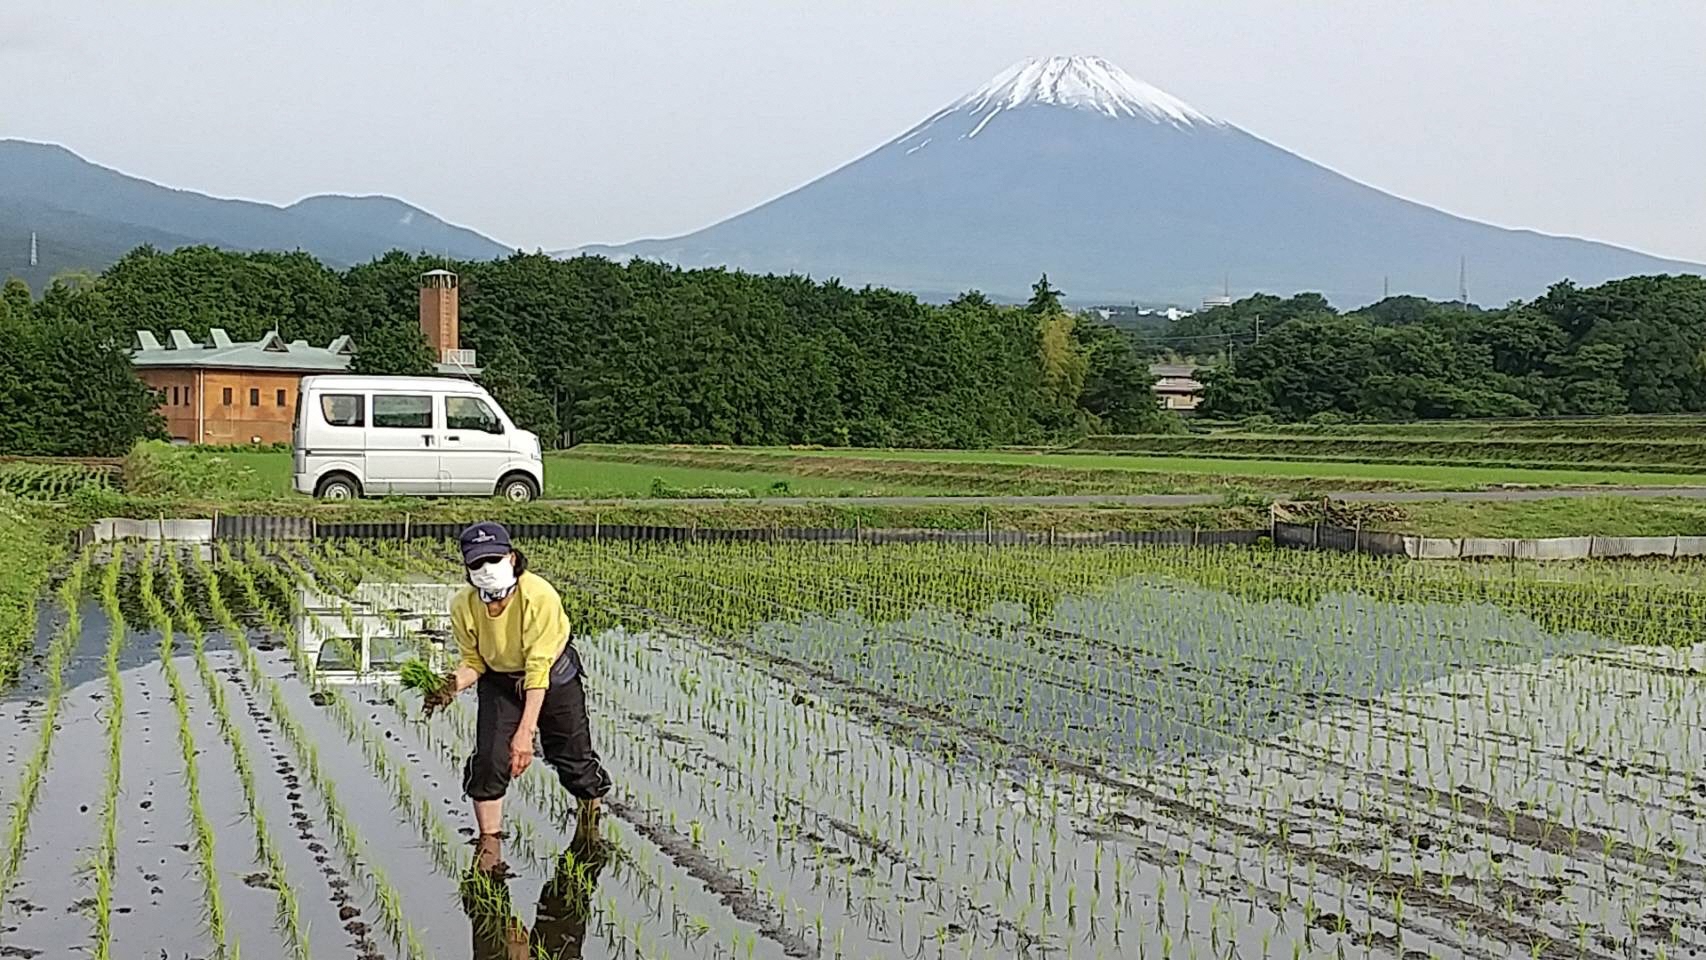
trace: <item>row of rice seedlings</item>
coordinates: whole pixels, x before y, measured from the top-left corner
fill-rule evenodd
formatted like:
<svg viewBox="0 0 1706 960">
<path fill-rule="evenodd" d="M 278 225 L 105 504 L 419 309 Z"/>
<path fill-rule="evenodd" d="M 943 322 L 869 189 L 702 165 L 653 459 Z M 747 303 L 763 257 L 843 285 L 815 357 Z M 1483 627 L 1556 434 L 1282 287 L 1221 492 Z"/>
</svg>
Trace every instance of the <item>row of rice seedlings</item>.
<svg viewBox="0 0 1706 960">
<path fill-rule="evenodd" d="M 8 494 L 23 499 L 46 500 L 62 500 L 84 487 L 108 488 L 111 474 L 109 470 L 84 464 L 15 462 L 0 465 L 0 494 Z"/>
<path fill-rule="evenodd" d="M 276 727 L 283 732 L 300 766 L 319 795 L 324 821 L 348 869 L 368 889 L 387 935 L 409 960 L 424 960 L 432 955 L 405 914 L 401 895 L 380 866 L 369 856 L 361 834 L 338 795 L 335 781 L 321 764 L 316 743 L 293 716 L 280 685 L 263 671 L 251 645 L 223 602 L 214 612 L 229 632 L 252 689 L 263 696 Z M 291 636 L 291 625 L 260 592 L 252 564 L 234 560 L 225 544 L 218 544 L 219 568 L 230 573 L 249 604 L 270 631 L 282 637 Z M 210 596 L 223 595 L 218 572 L 211 563 L 199 566 Z M 288 646 L 304 677 L 311 675 L 295 643 Z"/>
<path fill-rule="evenodd" d="M 755 759 L 771 760 L 781 754 L 780 746 L 794 731 L 766 728 L 761 732 L 745 732 L 702 702 L 698 710 L 683 708 L 677 719 L 689 725 L 714 726 L 720 733 L 713 743 L 705 743 L 705 750 L 744 742 L 751 751 L 745 756 L 733 755 L 713 768 L 723 781 L 712 785 L 680 760 L 661 753 L 656 746 L 669 741 L 654 730 L 636 730 L 636 736 L 605 738 L 612 746 L 611 758 L 621 760 L 631 750 L 639 750 L 624 779 L 624 788 L 648 807 L 660 807 L 656 800 L 640 800 L 641 795 L 651 799 L 655 790 L 661 796 L 692 795 L 697 788 L 694 823 L 680 826 L 715 859 L 727 859 L 727 854 L 759 863 L 756 869 L 736 872 L 749 873 L 763 895 L 773 900 L 816 935 L 822 950 L 831 950 L 824 929 L 824 916 L 843 895 L 834 891 L 834 878 L 819 870 L 815 885 L 822 888 L 822 901 L 812 892 L 791 899 L 785 884 L 788 873 L 811 865 L 797 850 L 809 842 L 815 859 L 830 854 L 820 839 L 801 840 L 829 827 L 823 822 L 808 822 L 813 818 L 791 792 L 775 791 L 776 767 L 767 767 L 763 775 L 744 778 Z M 647 678 L 632 683 L 626 674 L 617 675 L 618 664 L 599 659 L 599 691 L 615 693 L 613 687 L 623 687 L 623 692 L 633 691 L 634 700 L 623 696 L 607 722 L 625 726 L 622 719 L 637 708 L 650 713 L 660 707 L 659 694 L 672 698 L 677 680 L 657 674 L 657 670 L 674 670 L 694 679 L 683 687 L 689 691 L 703 680 L 712 702 L 717 700 L 715 683 L 721 676 L 717 663 L 701 661 L 670 667 L 673 657 L 662 659 L 636 655 L 636 660 L 650 660 Z M 846 903 L 866 902 L 857 912 L 888 912 L 894 910 L 894 893 L 883 894 L 870 880 L 854 881 L 848 864 L 848 882 L 844 883 Z M 749 857 L 734 852 L 748 842 L 776 832 L 776 855 L 792 860 L 792 865 L 775 864 L 789 872 L 771 878 L 765 856 Z M 614 655 L 623 657 L 623 651 L 642 651 L 646 648 L 628 635 L 614 639 Z M 838 758 L 838 785 L 842 790 L 851 783 L 865 784 L 866 772 L 842 771 Z M 740 695 L 746 704 L 767 704 L 774 691 L 741 691 Z M 909 856 L 912 838 L 902 831 L 896 846 L 886 848 L 900 856 Z M 750 718 L 754 712 L 769 722 L 769 710 L 749 708 L 739 712 Z M 718 836 L 721 820 L 726 820 L 735 833 Z M 844 742 L 828 753 L 840 757 L 848 751 Z M 838 951 L 847 932 L 843 930 L 833 935 Z M 739 784 L 727 781 L 728 773 L 743 777 Z M 674 828 L 674 808 L 663 814 Z M 733 704 L 735 699 L 724 696 L 722 704 Z M 961 936 L 972 936 L 968 928 Z"/>
<path fill-rule="evenodd" d="M 657 671 L 685 671 L 704 687 L 694 714 L 680 713 L 682 722 L 719 729 L 719 736 L 702 746 L 709 751 L 745 745 L 747 752 L 731 751 L 720 769 L 751 776 L 749 782 L 728 784 L 722 792 L 727 796 L 765 795 L 767 784 L 788 784 L 787 794 L 824 811 L 851 836 L 877 840 L 886 856 L 921 865 L 926 889 L 937 880 L 936 895 L 952 898 L 954 889 L 974 889 L 980 881 L 973 851 L 942 847 L 942 837 L 960 834 L 960 830 L 909 829 L 909 824 L 926 824 L 905 812 L 932 814 L 963 825 L 978 818 L 968 807 L 991 807 L 982 814 L 997 824 L 997 832 L 1016 836 L 1020 818 L 1002 826 L 1000 819 L 1010 800 L 967 794 L 969 779 L 963 789 L 952 790 L 953 770 L 925 764 L 914 770 L 915 757 L 906 753 L 891 754 L 887 762 L 887 797 L 865 797 L 865 787 L 883 782 L 883 765 L 843 768 L 843 757 L 869 755 L 870 745 L 841 738 L 801 745 L 802 737 L 825 725 L 822 710 L 797 710 L 776 702 L 777 692 L 757 686 L 718 694 L 717 682 L 727 671 L 720 658 L 670 665 L 674 658 L 636 657 L 654 677 L 637 685 L 638 697 L 673 698 L 672 680 Z M 1029 890 L 1008 906 L 1007 915 L 1047 933 L 1051 921 L 1047 912 L 1038 915 L 1033 901 L 1048 903 L 1053 897 L 1047 885 L 1038 897 L 1036 867 L 1031 867 Z M 1014 895 L 1011 848 L 1024 845 L 1004 836 L 989 838 L 988 859 L 997 871 L 1008 870 L 1005 893 L 997 886 L 984 895 L 998 905 Z M 1060 902 L 1066 922 L 1108 914 L 1096 904 L 1103 892 L 1093 879 L 1084 884 L 1084 910 L 1074 907 L 1074 885 L 1062 878 Z M 621 659 L 625 650 L 644 650 L 629 637 L 617 637 L 608 654 Z M 602 677 L 612 680 L 619 665 L 600 659 Z M 697 809 L 718 808 L 717 796 L 706 798 L 702 787 Z M 834 809 L 840 798 L 858 804 L 854 814 Z M 807 759 L 796 766 L 797 758 L 835 756 L 834 767 Z M 1036 815 L 1049 822 L 1059 813 L 1039 804 Z M 822 821 L 802 825 L 802 833 L 827 830 Z M 961 924 L 960 938 L 976 938 L 972 924 Z M 1057 842 L 1062 830 L 1051 828 L 1038 836 Z M 1120 883 L 1116 873 L 1111 882 L 1117 898 Z M 948 796 L 935 796 L 946 787 Z"/>
<path fill-rule="evenodd" d="M 108 697 L 106 727 L 108 738 L 107 769 L 100 814 L 101 828 L 100 845 L 92 863 L 95 886 L 95 903 L 93 909 L 95 936 L 92 953 L 96 960 L 108 960 L 112 955 L 112 891 L 117 862 L 117 811 L 122 778 L 123 724 L 125 713 L 124 685 L 118 666 L 119 658 L 125 643 L 127 627 L 119 600 L 118 583 L 123 564 L 124 543 L 114 542 L 101 575 L 100 600 L 109 623 L 109 635 L 104 660 Z"/>
<path fill-rule="evenodd" d="M 176 551 L 167 551 L 166 556 L 170 590 L 178 623 L 189 638 L 198 673 L 214 714 L 222 738 L 230 750 L 254 836 L 256 861 L 264 866 L 277 898 L 276 922 L 284 934 L 290 955 L 298 960 L 308 960 L 310 950 L 295 890 L 289 879 L 283 858 L 274 840 L 258 795 L 253 765 L 241 732 L 233 721 L 225 691 L 213 671 L 205 652 L 205 633 L 198 615 L 187 603 L 184 576 Z M 217 594 L 215 585 L 208 583 L 206 593 L 216 618 L 223 609 L 223 599 Z"/>
<path fill-rule="evenodd" d="M 0 903 L 4 902 L 22 861 L 31 816 L 37 803 L 50 763 L 64 687 L 62 671 L 66 659 L 78 644 L 81 632 L 79 604 L 83 580 L 90 564 L 89 553 L 85 550 L 72 564 L 56 592 L 65 612 L 65 621 L 50 642 L 46 664 L 47 686 L 39 721 L 41 730 L 36 747 L 25 764 L 11 808 L 4 848 L 0 850 Z"/>
<path fill-rule="evenodd" d="M 853 727 L 816 702 L 796 703 L 763 675 L 715 655 L 697 654 L 689 641 L 664 657 L 649 655 L 627 666 L 616 663 L 633 638 L 615 637 L 600 663 L 626 694 L 678 715 L 681 726 L 715 729 L 719 734 L 693 746 L 699 768 L 714 770 L 725 783 L 681 781 L 676 764 L 652 765 L 676 780 L 663 786 L 690 797 L 699 820 L 733 817 L 738 830 L 757 832 L 771 820 L 785 827 L 782 857 L 818 874 L 815 884 L 849 888 L 845 898 L 897 913 L 902 925 L 928 917 L 924 904 L 957 919 L 963 953 L 979 940 L 1034 939 L 1048 935 L 1059 920 L 1034 906 L 1051 900 L 1057 884 L 1067 925 L 1088 912 L 1119 928 L 1120 884 L 1114 879 L 1111 900 L 1103 888 L 1086 882 L 1084 911 L 1074 910 L 1072 880 L 1052 876 L 1071 860 L 1055 843 L 1072 832 L 1054 824 L 1061 812 L 1037 801 L 1015 809 L 1010 787 L 994 776 L 962 776 L 956 768 L 922 762 L 918 755 L 889 742 L 852 736 Z M 887 874 L 888 882 L 916 888 L 920 906 L 900 908 L 881 899 L 895 896 L 869 880 L 873 868 Z M 1005 919 L 1005 931 L 979 921 L 979 904 L 993 904 Z M 1024 850 L 1036 850 L 1049 843 L 1049 868 L 1025 867 Z M 832 855 L 837 835 L 855 856 Z M 626 737 L 622 748 L 666 739 Z M 678 694 L 676 679 L 685 673 L 694 681 Z M 815 929 L 821 921 L 808 912 L 804 917 Z"/>
<path fill-rule="evenodd" d="M 1068 903 L 1068 908 L 1066 911 L 1069 920 L 1074 912 L 1071 908 L 1072 894 L 1072 888 L 1069 883 L 1065 888 L 1066 890 L 1066 899 Z M 907 799 L 905 786 L 903 781 L 900 791 L 902 800 Z M 851 779 L 855 782 L 863 783 L 863 781 L 858 775 L 854 775 Z M 902 836 L 900 842 L 904 845 L 907 841 L 904 835 L 904 822 L 902 828 Z M 891 775 L 891 784 L 890 786 L 891 794 L 890 800 L 896 799 L 892 795 L 894 789 Z M 1049 899 L 1049 894 L 1045 891 L 1043 898 L 1045 902 Z M 766 752 L 760 756 L 768 757 L 770 753 Z M 832 750 L 831 753 L 839 753 L 839 750 Z M 1116 890 L 1118 878 L 1115 874 Z M 768 736 L 764 739 L 768 740 Z M 1092 896 L 1095 896 L 1093 891 Z"/>
<path fill-rule="evenodd" d="M 175 664 L 173 618 L 154 588 L 157 555 L 153 545 L 144 547 L 139 567 L 138 597 L 152 625 L 160 634 L 159 652 L 178 721 L 178 734 L 183 760 L 185 795 L 203 887 L 204 920 L 217 957 L 237 957 L 239 949 L 235 934 L 228 930 L 215 852 L 215 833 L 205 814 L 201 798 L 199 770 L 194 735 L 189 723 L 188 698 Z M 169 588 L 181 594 L 181 584 L 173 583 Z"/>
<path fill-rule="evenodd" d="M 1381 733 L 1374 736 L 1373 742 L 1380 750 L 1386 764 L 1390 765 L 1395 761 L 1395 757 L 1409 755 L 1412 751 L 1427 752 L 1427 744 L 1413 739 Z M 1409 618 L 1415 622 L 1408 625 L 1401 624 L 1395 627 L 1391 640 L 1395 649 L 1403 649 L 1403 642 L 1413 630 L 1428 630 L 1435 621 L 1425 609 Z M 1414 594 L 1418 592 L 1426 599 L 1460 599 L 1464 594 L 1460 591 L 1443 595 L 1429 592 L 1436 585 L 1425 580 L 1401 584 L 1412 593 L 1393 593 L 1395 597 L 1414 599 Z M 1366 622 L 1347 616 L 1346 609 L 1341 606 L 1337 611 L 1329 611 L 1330 623 L 1334 624 L 1334 629 L 1343 632 L 1355 630 L 1360 632 L 1368 626 Z M 686 598 L 685 602 L 672 605 L 692 608 L 691 613 L 701 617 L 709 609 L 715 611 L 715 604 L 705 603 L 702 594 Z M 1277 589 L 1268 589 L 1268 595 L 1290 595 L 1305 602 L 1316 603 L 1326 594 L 1314 590 L 1312 597 L 1310 591 L 1294 591 L 1287 587 L 1284 592 Z M 1377 592 L 1386 588 L 1390 585 L 1380 578 L 1388 573 L 1374 566 L 1363 570 L 1362 573 L 1369 574 L 1371 578 L 1368 582 L 1370 589 Z M 654 582 L 647 585 L 652 589 L 645 590 L 647 602 L 658 603 L 660 597 L 667 597 L 671 592 L 669 584 L 659 584 Z M 1596 610 L 1589 604 L 1583 621 L 1602 624 L 1609 622 L 1602 610 Z M 1414 682 L 1419 676 L 1405 674 L 1406 664 L 1399 664 L 1398 679 L 1399 684 Z M 1293 686 L 1298 681 L 1319 683 L 1319 675 L 1311 675 L 1307 677 L 1293 677 L 1293 684 L 1279 684 L 1283 686 Z M 1251 811 L 1252 818 L 1258 820 L 1263 816 L 1264 803 L 1258 803 Z M 1213 566 L 1205 562 L 1195 564 L 1198 573 L 1214 572 Z M 1185 792 L 1179 787 L 1183 782 L 1182 778 L 1168 777 L 1181 797 Z M 1212 670 L 1215 664 L 1187 661 L 1187 665 L 1205 668 Z M 716 561 L 726 566 L 728 562 L 727 550 L 715 556 Z M 1504 763 L 1495 763 L 1494 768 L 1509 767 L 1516 763 L 1525 761 L 1513 761 L 1506 757 Z M 1282 581 L 1288 578 L 1276 574 L 1275 569 L 1270 568 L 1267 576 L 1276 581 Z M 1533 598 L 1525 600 L 1519 591 L 1509 593 L 1506 597 L 1513 596 L 1523 603 L 1531 603 Z M 1501 711 L 1499 715 L 1510 716 L 1523 716 L 1523 711 L 1517 710 Z M 1176 573 L 1174 566 L 1185 566 L 1189 565 L 1169 563 L 1161 569 Z M 771 571 L 790 569 L 785 565 L 772 564 L 767 568 Z M 1510 662 L 1515 665 L 1531 654 L 1523 654 L 1522 656 L 1512 657 Z M 1496 742 L 1496 738 L 1482 738 L 1476 738 L 1481 743 Z M 586 566 L 597 571 L 600 564 L 595 562 Z M 665 568 L 666 575 L 671 564 L 667 562 L 657 565 Z M 911 584 L 901 583 L 902 592 L 910 588 Z M 1354 576 L 1358 568 L 1354 565 L 1348 565 Z M 672 592 L 680 596 L 682 591 L 677 586 Z M 1513 701 L 1511 707 L 1521 707 L 1520 701 Z M 1661 620 L 1670 614 L 1661 612 L 1659 616 Z M 648 556 L 647 560 L 656 560 L 661 558 L 654 556 Z M 921 581 L 927 583 L 938 582 L 926 578 Z M 1283 802 L 1283 795 L 1279 795 L 1273 798 Z M 1527 734 L 1532 732 L 1519 730 L 1517 734 Z M 844 588 L 841 596 L 845 599 L 847 592 Z M 827 583 L 826 587 L 834 587 L 834 583 Z M 897 607 L 906 605 L 904 600 Z M 1129 555 L 1123 560 L 1130 561 Z M 1353 581 L 1349 586 L 1357 586 Z M 1390 803 L 1390 798 L 1382 802 Z M 1099 562 L 1107 558 L 1098 558 Z M 747 603 L 754 602 L 748 598 Z M 1340 575 L 1345 572 L 1341 568 Z M 1206 676 L 1214 676 L 1211 672 Z M 1071 564 L 1061 564 L 1066 567 Z M 1479 894 L 1474 899 L 1479 900 Z M 1329 743 L 1330 748 L 1335 746 Z M 1282 825 L 1278 828 L 1283 831 Z M 1410 766 L 1406 761 L 1405 766 Z M 864 557 L 859 558 L 862 562 Z"/>
</svg>

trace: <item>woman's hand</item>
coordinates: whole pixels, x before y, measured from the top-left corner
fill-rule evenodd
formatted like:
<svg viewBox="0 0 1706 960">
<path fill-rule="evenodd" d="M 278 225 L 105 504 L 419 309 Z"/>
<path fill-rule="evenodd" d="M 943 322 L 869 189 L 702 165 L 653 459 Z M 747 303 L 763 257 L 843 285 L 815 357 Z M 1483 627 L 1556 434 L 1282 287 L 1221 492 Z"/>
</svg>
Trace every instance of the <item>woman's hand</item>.
<svg viewBox="0 0 1706 960">
<path fill-rule="evenodd" d="M 524 772 L 531 762 L 534 756 L 534 730 L 525 726 L 518 728 L 510 744 L 510 773 L 512 777 L 518 777 Z"/>
<path fill-rule="evenodd" d="M 438 710 L 448 705 L 462 689 L 459 679 L 455 673 L 447 673 L 441 679 L 439 687 L 423 696 L 423 716 L 429 718 Z"/>
</svg>

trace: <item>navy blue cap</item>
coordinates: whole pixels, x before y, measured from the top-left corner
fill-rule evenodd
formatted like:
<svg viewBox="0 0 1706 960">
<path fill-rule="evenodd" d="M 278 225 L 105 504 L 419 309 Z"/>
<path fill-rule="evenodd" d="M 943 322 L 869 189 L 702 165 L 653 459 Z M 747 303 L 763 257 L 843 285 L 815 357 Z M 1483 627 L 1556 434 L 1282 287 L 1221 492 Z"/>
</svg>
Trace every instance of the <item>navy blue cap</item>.
<svg viewBox="0 0 1706 960">
<path fill-rule="evenodd" d="M 510 536 L 504 526 L 495 522 L 484 521 L 470 525 L 460 533 L 459 541 L 465 565 L 469 565 L 480 559 L 503 556 L 512 551 Z"/>
</svg>

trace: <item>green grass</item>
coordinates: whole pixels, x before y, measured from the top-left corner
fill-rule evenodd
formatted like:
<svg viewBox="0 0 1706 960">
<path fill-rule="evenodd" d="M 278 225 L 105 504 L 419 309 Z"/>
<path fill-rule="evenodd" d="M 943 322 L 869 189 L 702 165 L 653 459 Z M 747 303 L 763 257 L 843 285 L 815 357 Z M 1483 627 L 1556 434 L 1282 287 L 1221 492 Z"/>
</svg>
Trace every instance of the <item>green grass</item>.
<svg viewBox="0 0 1706 960">
<path fill-rule="evenodd" d="M 1570 470 L 1289 460 L 1238 460 L 1208 457 L 1151 456 L 1074 452 L 872 450 L 866 449 L 707 448 L 591 446 L 547 455 L 545 496 L 549 499 L 649 499 L 655 479 L 676 490 L 742 490 L 757 496 L 917 496 L 990 493 L 1159 492 L 1223 492 L 1240 483 L 1272 495 L 1290 495 L 1306 484 L 1320 490 L 1390 486 L 1429 489 L 1474 489 L 1505 484 L 1545 486 L 1706 486 L 1706 475 L 1622 470 Z M 209 450 L 144 443 L 126 460 L 126 492 L 158 499 L 249 501 L 296 497 L 291 490 L 291 457 L 289 452 Z M 630 456 L 668 457 L 675 462 L 624 462 Z M 979 464 L 992 467 L 988 476 L 977 476 Z M 1026 468 L 1037 470 L 1037 476 L 1015 475 Z M 884 463 L 895 464 L 893 475 L 885 475 Z M 931 475 L 933 465 L 952 475 Z"/>
<path fill-rule="evenodd" d="M 682 489 L 719 488 L 747 490 L 758 496 L 807 496 L 928 495 L 939 490 L 914 484 L 877 482 L 864 479 L 798 476 L 783 469 L 772 471 L 754 471 L 594 460 L 568 452 L 547 454 L 545 466 L 547 499 L 648 498 L 655 477 L 669 486 Z M 771 492 L 776 483 L 787 483 L 787 491 Z"/>
<path fill-rule="evenodd" d="M 1451 466 L 1432 464 L 1375 464 L 1343 461 L 1233 460 L 1224 458 L 1153 456 L 1059 452 L 1034 453 L 999 450 L 953 451 L 825 449 L 806 452 L 779 448 L 765 448 L 742 451 L 784 458 L 848 457 L 906 462 L 972 464 L 980 463 L 1161 473 L 1194 473 L 1202 475 L 1323 480 L 1335 479 L 1407 482 L 1442 489 L 1472 489 L 1502 484 L 1549 486 L 1600 485 L 1639 486 L 1706 486 L 1706 475 L 1639 471 L 1583 470 Z"/>
<path fill-rule="evenodd" d="M 1589 497 L 1489 502 L 1434 501 L 1403 505 L 1404 520 L 1378 525 L 1383 529 L 1440 537 L 1498 537 L 1535 538 L 1596 535 L 1612 537 L 1706 535 L 1706 500 L 1679 498 L 1651 498 Z"/>
</svg>

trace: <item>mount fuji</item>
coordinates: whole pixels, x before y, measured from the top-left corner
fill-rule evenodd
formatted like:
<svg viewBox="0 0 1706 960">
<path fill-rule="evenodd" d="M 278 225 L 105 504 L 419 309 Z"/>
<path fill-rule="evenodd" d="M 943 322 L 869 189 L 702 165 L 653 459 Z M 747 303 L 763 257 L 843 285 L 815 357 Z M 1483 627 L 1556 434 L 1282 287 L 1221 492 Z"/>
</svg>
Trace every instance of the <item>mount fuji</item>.
<svg viewBox="0 0 1706 960">
<path fill-rule="evenodd" d="M 1060 57 L 1020 62 L 873 152 L 755 208 L 684 236 L 581 248 L 572 252 L 657 259 L 688 267 L 720 265 L 758 272 L 795 272 L 898 287 L 936 298 L 975 288 L 995 296 L 1021 297 L 1042 271 L 1075 300 L 1194 303 L 1230 278 L 1233 288 L 1280 293 L 1318 290 L 1340 305 L 1357 306 L 1391 292 L 1455 298 L 1463 264 L 1472 298 L 1487 305 L 1536 296 L 1561 278 L 1587 284 L 1640 273 L 1706 273 L 1706 266 L 1664 259 L 1598 242 L 1490 226 L 1390 195 L 1297 156 L 1195 108 L 1096 57 Z"/>
</svg>

